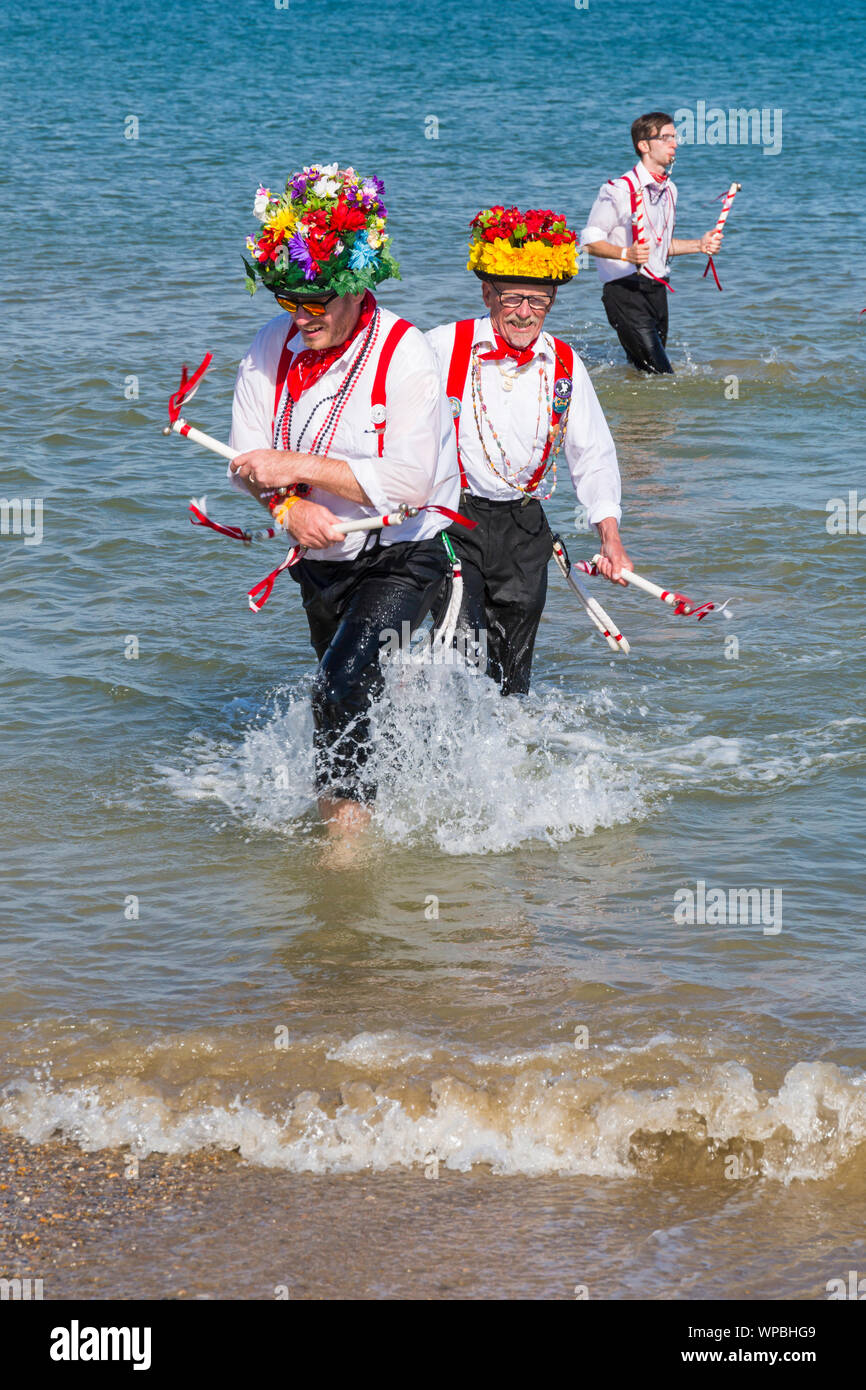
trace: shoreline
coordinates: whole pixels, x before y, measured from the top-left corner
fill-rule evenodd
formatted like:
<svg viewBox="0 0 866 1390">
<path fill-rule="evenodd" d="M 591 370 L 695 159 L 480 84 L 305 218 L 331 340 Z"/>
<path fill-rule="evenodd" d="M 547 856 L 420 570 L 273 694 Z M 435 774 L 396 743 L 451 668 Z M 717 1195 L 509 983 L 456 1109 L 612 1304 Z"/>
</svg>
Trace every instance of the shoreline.
<svg viewBox="0 0 866 1390">
<path fill-rule="evenodd" d="M 441 1169 L 434 1182 L 421 1169 L 338 1175 L 297 1174 L 253 1166 L 229 1151 L 141 1159 L 134 1178 L 129 1152 L 117 1149 L 86 1153 L 65 1140 L 34 1144 L 3 1130 L 0 1134 L 0 1278 L 42 1280 L 42 1299 L 49 1300 L 558 1300 L 824 1299 L 827 1278 L 854 1267 L 862 1253 L 863 1176 L 856 1163 L 834 1184 L 674 1184 L 659 1180 L 497 1177 L 485 1171 L 461 1173 Z"/>
</svg>

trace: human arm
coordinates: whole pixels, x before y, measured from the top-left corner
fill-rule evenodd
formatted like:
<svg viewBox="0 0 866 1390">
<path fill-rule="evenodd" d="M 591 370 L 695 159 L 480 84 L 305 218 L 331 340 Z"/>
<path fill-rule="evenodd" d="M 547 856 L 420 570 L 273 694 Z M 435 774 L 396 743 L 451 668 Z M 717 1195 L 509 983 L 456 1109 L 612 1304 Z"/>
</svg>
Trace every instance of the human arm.
<svg viewBox="0 0 866 1390">
<path fill-rule="evenodd" d="M 599 240 L 583 244 L 583 248 L 593 256 L 608 259 L 621 260 L 634 265 L 643 265 L 650 259 L 650 247 L 645 243 L 636 243 L 627 247 L 619 246 L 604 240 Z"/>
<path fill-rule="evenodd" d="M 672 238 L 669 250 L 669 256 L 700 253 L 701 254 L 714 255 L 719 251 L 724 234 L 720 232 L 711 231 L 703 234 L 700 238 L 686 239 Z"/>
<path fill-rule="evenodd" d="M 627 186 L 621 180 L 602 186 L 590 212 L 588 222 L 580 235 L 581 247 L 594 256 L 604 259 L 622 260 L 633 265 L 643 265 L 649 259 L 650 251 L 648 244 L 633 242 L 631 201 Z"/>
<path fill-rule="evenodd" d="M 599 572 L 614 583 L 626 584 L 620 577 L 623 569 L 632 569 L 633 565 L 623 545 L 619 532 L 621 484 L 614 443 L 588 374 L 579 359 L 575 358 L 571 400 L 566 431 L 565 454 L 576 495 L 584 510 L 589 524 L 595 527 L 601 542 Z"/>
<path fill-rule="evenodd" d="M 240 454 L 231 462 L 231 468 L 235 474 L 244 480 L 249 491 L 261 501 L 263 491 L 302 484 L 318 488 L 362 506 L 374 506 L 346 461 L 329 456 L 261 448 Z"/>
<path fill-rule="evenodd" d="M 623 545 L 619 532 L 617 519 L 613 517 L 606 517 L 595 523 L 597 532 L 602 543 L 598 565 L 599 571 L 605 578 L 625 586 L 626 582 L 621 576 L 623 569 L 632 571 L 634 567 Z"/>
<path fill-rule="evenodd" d="M 371 426 L 369 407 L 345 413 L 337 441 L 341 457 L 274 450 L 262 426 L 250 433 L 235 429 L 236 417 L 244 418 L 243 363 L 236 388 L 233 421 L 233 446 L 245 450 L 231 464 L 232 481 L 262 501 L 262 490 L 305 484 L 364 507 L 387 513 L 403 502 L 416 507 L 426 503 L 433 486 L 443 436 L 450 432 L 450 418 L 433 351 L 419 330 L 411 328 L 401 338 L 387 373 L 387 416 L 382 457 L 376 453 L 376 432 Z"/>
</svg>

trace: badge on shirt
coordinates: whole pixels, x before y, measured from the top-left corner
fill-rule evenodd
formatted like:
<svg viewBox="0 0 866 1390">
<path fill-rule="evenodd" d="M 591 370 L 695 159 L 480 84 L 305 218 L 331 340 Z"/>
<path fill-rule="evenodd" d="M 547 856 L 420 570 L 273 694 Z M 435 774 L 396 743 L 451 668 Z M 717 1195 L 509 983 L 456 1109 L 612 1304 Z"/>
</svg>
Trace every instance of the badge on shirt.
<svg viewBox="0 0 866 1390">
<path fill-rule="evenodd" d="M 554 381 L 553 402 L 554 411 L 558 414 L 563 413 L 569 401 L 572 390 L 572 383 L 570 379 L 566 378 L 561 378 Z"/>
<path fill-rule="evenodd" d="M 456 419 L 461 414 L 462 404 L 460 398 L 453 396 L 449 398 L 452 416 Z"/>
</svg>

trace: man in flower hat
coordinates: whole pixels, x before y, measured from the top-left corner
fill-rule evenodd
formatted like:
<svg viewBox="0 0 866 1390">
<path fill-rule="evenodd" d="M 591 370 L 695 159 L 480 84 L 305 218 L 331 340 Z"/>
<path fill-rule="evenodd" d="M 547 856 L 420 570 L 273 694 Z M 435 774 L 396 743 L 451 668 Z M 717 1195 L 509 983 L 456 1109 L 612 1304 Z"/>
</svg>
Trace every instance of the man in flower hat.
<svg viewBox="0 0 866 1390">
<path fill-rule="evenodd" d="M 449 522 L 436 507 L 458 504 L 457 464 L 450 414 L 431 350 L 420 331 L 377 304 L 371 289 L 400 270 L 391 255 L 381 181 L 333 165 L 308 167 L 290 178 L 282 195 L 260 188 L 253 208 L 262 225 L 258 239 L 248 239 L 247 283 L 252 293 L 260 280 L 274 295 L 282 311 L 259 331 L 239 368 L 234 394 L 231 443 L 240 452 L 228 469 L 235 483 L 264 503 L 307 552 L 289 572 L 299 584 L 319 665 L 313 687 L 316 776 L 321 814 L 337 832 L 364 824 L 375 789 L 367 772 L 370 700 L 381 686 L 380 646 L 391 632 L 411 631 L 420 622 L 447 574 L 447 554 L 439 533 Z M 435 504 L 398 527 L 344 534 L 339 521 L 394 512 L 401 503 L 422 507 Z"/>
<path fill-rule="evenodd" d="M 535 639 L 545 600 L 553 540 L 541 503 L 553 494 L 559 462 L 565 462 L 578 499 L 601 540 L 601 573 L 619 583 L 622 567 L 632 568 L 619 536 L 620 478 L 613 441 L 584 365 L 569 346 L 543 330 L 559 286 L 577 274 L 575 238 L 562 217 L 550 211 L 495 207 L 481 211 L 473 220 L 468 267 L 480 279 L 487 315 L 441 326 L 428 332 L 454 416 L 462 490 L 460 512 L 478 524 L 471 532 L 454 528 L 449 534 L 462 563 L 464 585 L 461 621 L 486 648 L 488 674 L 500 683 L 503 694 L 528 692 Z"/>
<path fill-rule="evenodd" d="M 581 235 L 581 245 L 597 259 L 605 313 L 632 365 L 647 373 L 670 374 L 674 371 L 666 352 L 668 327 L 669 257 L 685 254 L 716 254 L 724 234 L 712 231 L 692 239 L 675 238 L 677 188 L 670 176 L 676 156 L 677 137 L 673 119 L 667 113 L 655 111 L 638 117 L 631 126 L 631 138 L 638 161 L 632 170 L 602 186 Z"/>
</svg>

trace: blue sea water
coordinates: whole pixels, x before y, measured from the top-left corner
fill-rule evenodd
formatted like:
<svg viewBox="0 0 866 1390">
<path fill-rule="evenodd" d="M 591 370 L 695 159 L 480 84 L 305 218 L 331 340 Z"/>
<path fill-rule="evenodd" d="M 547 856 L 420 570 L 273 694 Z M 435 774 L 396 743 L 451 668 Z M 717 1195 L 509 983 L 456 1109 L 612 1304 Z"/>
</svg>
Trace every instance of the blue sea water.
<svg viewBox="0 0 866 1390">
<path fill-rule="evenodd" d="M 826 1280 L 866 1258 L 842 1211 L 864 1193 L 866 1038 L 863 1007 L 864 548 L 862 211 L 858 176 L 865 14 L 857 3 L 643 7 L 620 0 L 455 3 L 157 2 L 136 7 L 10 3 L 0 19 L 3 286 L 4 498 L 42 502 L 42 540 L 3 532 L 3 936 L 0 942 L 3 1125 L 34 1140 L 65 1135 L 89 1149 L 128 1144 L 141 1154 L 226 1147 L 255 1165 L 301 1173 L 448 1172 L 507 1176 L 583 1205 L 586 1255 L 608 1297 L 708 1296 L 694 1280 L 711 1248 L 715 1296 L 822 1297 Z M 465 271 L 468 220 L 490 202 L 556 207 L 579 229 L 600 184 L 632 164 L 628 126 L 645 109 L 771 112 L 782 145 L 687 143 L 677 157 L 678 235 L 698 235 L 716 220 L 718 193 L 741 181 L 714 288 L 697 256 L 674 261 L 669 380 L 641 379 L 626 366 L 605 318 L 592 265 L 560 295 L 550 326 L 582 353 L 616 439 L 623 478 L 625 541 L 639 570 L 699 598 L 733 599 L 733 619 L 688 624 L 638 594 L 596 588 L 633 643 L 627 661 L 610 656 L 553 570 L 530 699 L 516 707 L 452 670 L 395 673 L 376 727 L 382 792 L 370 855 L 349 871 L 333 866 L 313 806 L 307 698 L 313 656 L 292 584 L 255 617 L 244 599 L 270 558 L 188 530 L 186 501 L 207 492 L 215 514 L 252 521 L 212 457 L 160 432 L 182 363 L 216 358 L 191 414 L 204 430 L 227 437 L 235 366 L 274 304 L 244 291 L 241 258 L 255 190 L 312 161 L 338 160 L 384 178 L 401 281 L 383 285 L 381 300 L 425 328 L 476 311 L 480 287 Z M 686 893 L 763 889 L 781 909 L 771 921 L 677 921 Z M 690 1241 L 676 1225 L 634 1265 L 625 1235 L 667 1190 L 686 1191 L 702 1237 Z M 548 510 L 575 558 L 592 550 L 562 482 Z M 828 1213 L 819 1250 L 803 1214 L 816 1201 Z M 508 1251 L 511 1295 L 522 1294 L 520 1251 Z M 783 1246 L 779 1192 L 797 1207 Z M 835 498 L 847 509 L 843 534 L 827 530 Z M 566 1275 L 552 1265 L 543 1288 L 553 1297 Z M 733 1156 L 745 1181 L 724 1183 Z"/>
</svg>

